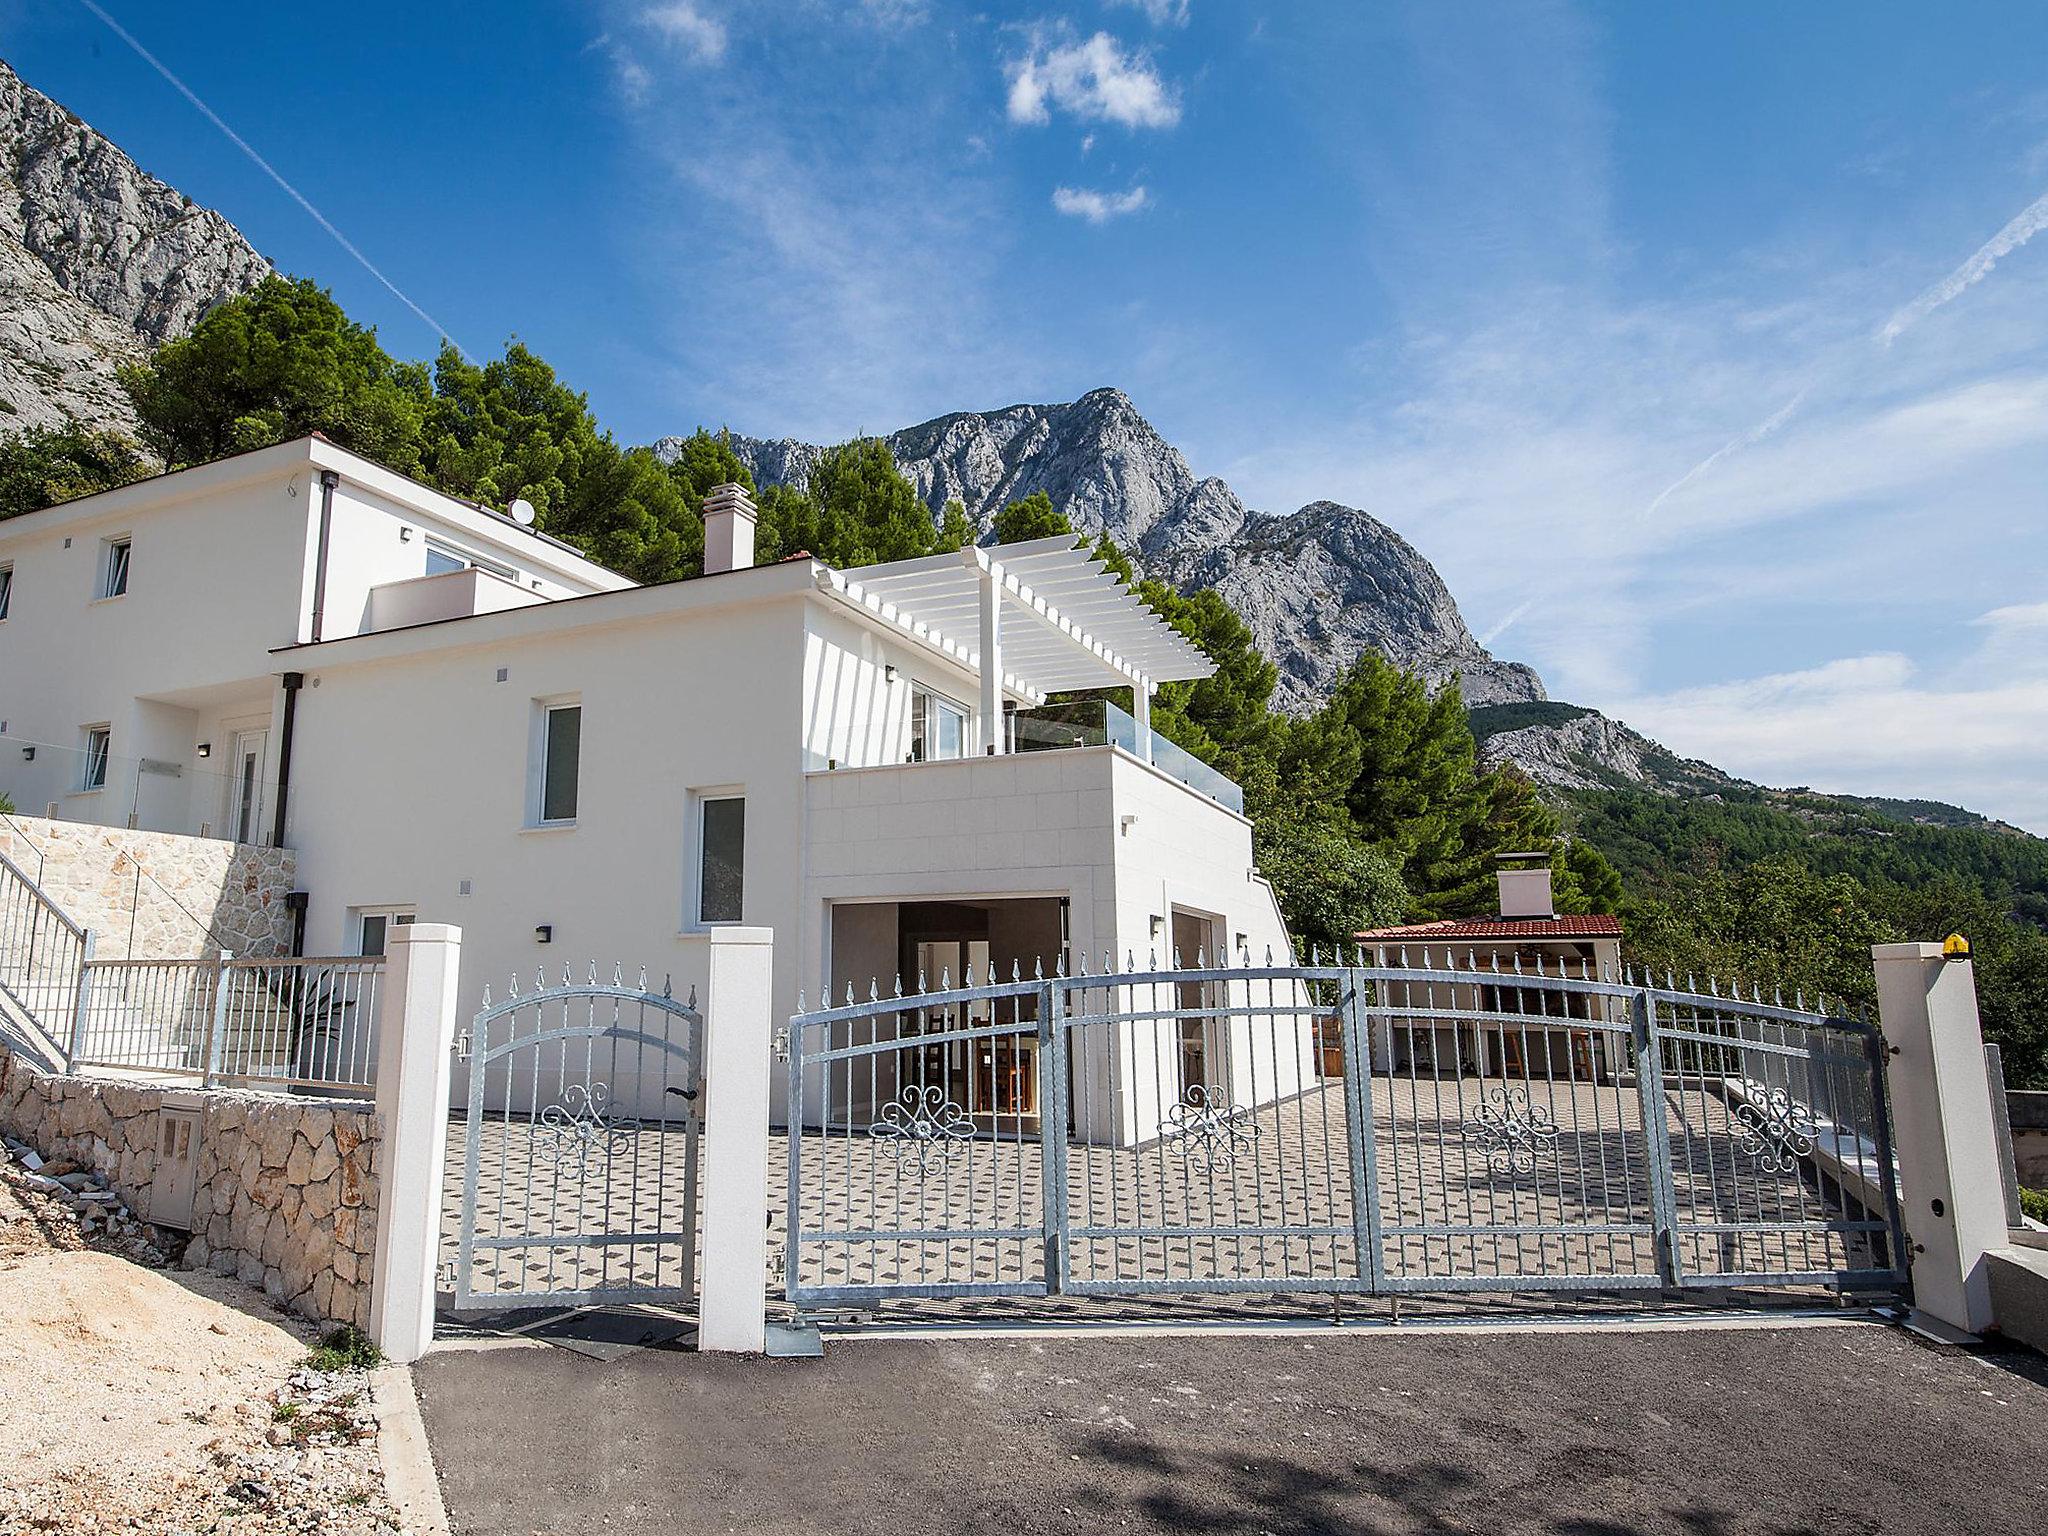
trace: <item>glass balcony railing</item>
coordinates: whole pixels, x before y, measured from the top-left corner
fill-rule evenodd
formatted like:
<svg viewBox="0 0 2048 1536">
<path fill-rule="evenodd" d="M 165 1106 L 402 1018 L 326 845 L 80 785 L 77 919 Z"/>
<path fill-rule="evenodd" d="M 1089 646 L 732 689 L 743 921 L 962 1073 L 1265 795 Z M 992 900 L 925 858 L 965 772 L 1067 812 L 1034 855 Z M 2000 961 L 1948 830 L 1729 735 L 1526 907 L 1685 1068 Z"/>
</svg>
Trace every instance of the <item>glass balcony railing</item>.
<svg viewBox="0 0 2048 1536">
<path fill-rule="evenodd" d="M 1105 700 L 1085 700 L 1018 711 L 1010 714 L 1011 750 L 1018 753 L 1112 744 L 1140 757 L 1138 724 L 1129 714 Z M 1154 730 L 1150 734 L 1150 760 L 1155 767 L 1236 813 L 1243 814 L 1243 789 Z"/>
</svg>

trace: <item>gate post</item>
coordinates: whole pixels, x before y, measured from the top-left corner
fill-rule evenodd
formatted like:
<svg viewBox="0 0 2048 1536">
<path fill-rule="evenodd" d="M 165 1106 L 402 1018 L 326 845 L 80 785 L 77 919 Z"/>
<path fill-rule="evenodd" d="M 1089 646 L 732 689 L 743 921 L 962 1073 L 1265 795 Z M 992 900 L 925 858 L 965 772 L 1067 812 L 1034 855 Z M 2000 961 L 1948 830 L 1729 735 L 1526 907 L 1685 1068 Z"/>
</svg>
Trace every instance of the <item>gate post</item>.
<svg viewBox="0 0 2048 1536">
<path fill-rule="evenodd" d="M 710 930 L 708 983 L 705 996 L 702 1178 L 703 1267 L 699 1283 L 699 1351 L 762 1353 L 765 1349 L 765 1325 L 772 1016 L 772 929 L 723 925 Z"/>
<path fill-rule="evenodd" d="M 375 1098 L 382 1142 L 375 1157 L 378 1180 L 377 1238 L 370 1301 L 370 1335 L 386 1357 L 407 1364 L 424 1354 L 432 1338 L 451 1071 L 450 1056 L 457 1013 L 461 929 L 450 925 L 418 923 L 392 927 L 387 935 L 386 1014 L 378 1021 Z"/>
<path fill-rule="evenodd" d="M 1915 1306 L 1952 1327 L 1977 1334 L 1992 1326 L 1994 1317 L 1984 1252 L 2007 1243 L 2005 1210 L 1972 965 L 1967 958 L 1946 958 L 1939 943 L 1904 943 L 1873 946 L 1882 1035 L 1890 1051 L 1889 1089 Z"/>
</svg>

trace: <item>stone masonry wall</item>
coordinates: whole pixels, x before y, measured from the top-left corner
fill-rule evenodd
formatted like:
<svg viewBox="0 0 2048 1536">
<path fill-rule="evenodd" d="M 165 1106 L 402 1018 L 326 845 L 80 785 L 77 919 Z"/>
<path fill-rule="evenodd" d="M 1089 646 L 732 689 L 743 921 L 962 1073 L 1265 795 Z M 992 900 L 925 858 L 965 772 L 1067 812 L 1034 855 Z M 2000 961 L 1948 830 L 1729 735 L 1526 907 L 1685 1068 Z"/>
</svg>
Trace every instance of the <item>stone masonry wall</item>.
<svg viewBox="0 0 2048 1536">
<path fill-rule="evenodd" d="M 95 958 L 189 958 L 228 949 L 238 956 L 262 957 L 289 953 L 293 924 L 285 899 L 296 877 L 293 851 L 175 834 L 137 831 L 17 815 L 0 822 L 0 851 L 30 875 L 73 920 L 95 933 Z"/>
<path fill-rule="evenodd" d="M 194 1211 L 181 1266 L 237 1276 L 297 1314 L 318 1321 L 367 1327 L 377 1218 L 380 1127 L 369 1106 L 237 1091 L 169 1089 L 105 1078 L 49 1075 L 0 1048 L 0 1128 L 49 1156 L 94 1169 L 140 1216 L 153 1221 L 151 1197 L 159 1137 L 159 1113 L 166 1103 L 200 1108 Z"/>
</svg>

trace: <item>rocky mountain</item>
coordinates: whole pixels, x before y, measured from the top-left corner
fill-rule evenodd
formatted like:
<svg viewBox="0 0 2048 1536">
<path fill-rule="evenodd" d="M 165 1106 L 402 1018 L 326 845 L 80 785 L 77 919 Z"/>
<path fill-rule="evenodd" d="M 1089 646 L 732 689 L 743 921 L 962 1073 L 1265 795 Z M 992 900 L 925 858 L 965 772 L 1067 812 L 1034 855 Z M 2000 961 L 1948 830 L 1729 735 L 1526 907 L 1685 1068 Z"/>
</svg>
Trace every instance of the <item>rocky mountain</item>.
<svg viewBox="0 0 2048 1536">
<path fill-rule="evenodd" d="M 950 414 L 892 434 L 888 440 L 898 464 L 936 514 L 955 498 L 984 533 L 1007 502 L 1043 490 L 1083 533 L 1107 532 L 1151 575 L 1183 587 L 1216 586 L 1239 610 L 1280 669 L 1279 702 L 1304 709 L 1320 701 L 1343 668 L 1369 646 L 1439 682 L 1459 674 L 1468 700 L 1478 703 L 1541 700 L 1543 684 L 1527 665 L 1497 660 L 1475 641 L 1438 573 L 1409 543 L 1362 510 L 1321 500 L 1283 517 L 1252 511 L 1221 478 L 1196 478 L 1180 452 L 1162 439 L 1121 391 L 1103 387 L 1068 403 Z M 734 438 L 733 445 L 759 482 L 802 484 L 822 449 L 799 441 Z M 676 439 L 662 439 L 656 453 L 673 452 Z"/>
<path fill-rule="evenodd" d="M 1702 761 L 1683 758 L 1626 725 L 1589 708 L 1555 701 L 1479 706 L 1469 711 L 1483 766 L 1512 765 L 1536 782 L 1560 789 L 1639 789 L 1667 795 L 1711 796 L 1730 791 L 1754 791 L 1759 787 L 1735 778 Z"/>
<path fill-rule="evenodd" d="M 133 431 L 134 417 L 114 370 L 162 341 L 185 333 L 213 303 L 254 287 L 273 269 L 226 220 L 141 170 L 124 152 L 54 101 L 31 88 L 0 61 L 0 431 L 73 419 L 90 426 Z"/>
</svg>

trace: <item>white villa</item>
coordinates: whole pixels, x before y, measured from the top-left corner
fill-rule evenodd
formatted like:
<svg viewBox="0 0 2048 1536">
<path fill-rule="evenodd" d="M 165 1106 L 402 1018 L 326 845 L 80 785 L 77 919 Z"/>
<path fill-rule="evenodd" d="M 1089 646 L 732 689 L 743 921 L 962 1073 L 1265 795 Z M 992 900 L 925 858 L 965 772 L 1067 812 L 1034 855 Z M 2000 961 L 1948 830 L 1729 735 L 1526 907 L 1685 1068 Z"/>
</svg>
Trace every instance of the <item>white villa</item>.
<svg viewBox="0 0 2048 1536">
<path fill-rule="evenodd" d="M 737 922 L 774 928 L 777 1007 L 939 977 L 1131 954 L 1285 955 L 1288 943 L 1271 889 L 1257 872 L 1237 789 L 1149 731 L 1148 696 L 1159 683 L 1208 675 L 1210 663 L 1085 554 L 1059 538 L 841 571 L 809 557 L 753 565 L 753 507 L 736 486 L 709 498 L 704 578 L 641 587 L 509 516 L 437 493 L 314 435 L 0 522 L 0 788 L 24 814 L 294 848 L 308 954 L 379 953 L 389 926 L 417 919 L 462 927 L 464 996 L 595 957 L 671 977 L 677 996 L 702 983 L 710 928 Z M 1110 686 L 1130 688 L 1133 706 L 1041 709 L 1050 694 Z M 1003 1078 L 1023 1097 L 1036 1091 L 1024 1064 Z M 1183 1048 L 1182 1074 L 1216 1070 Z"/>
</svg>

